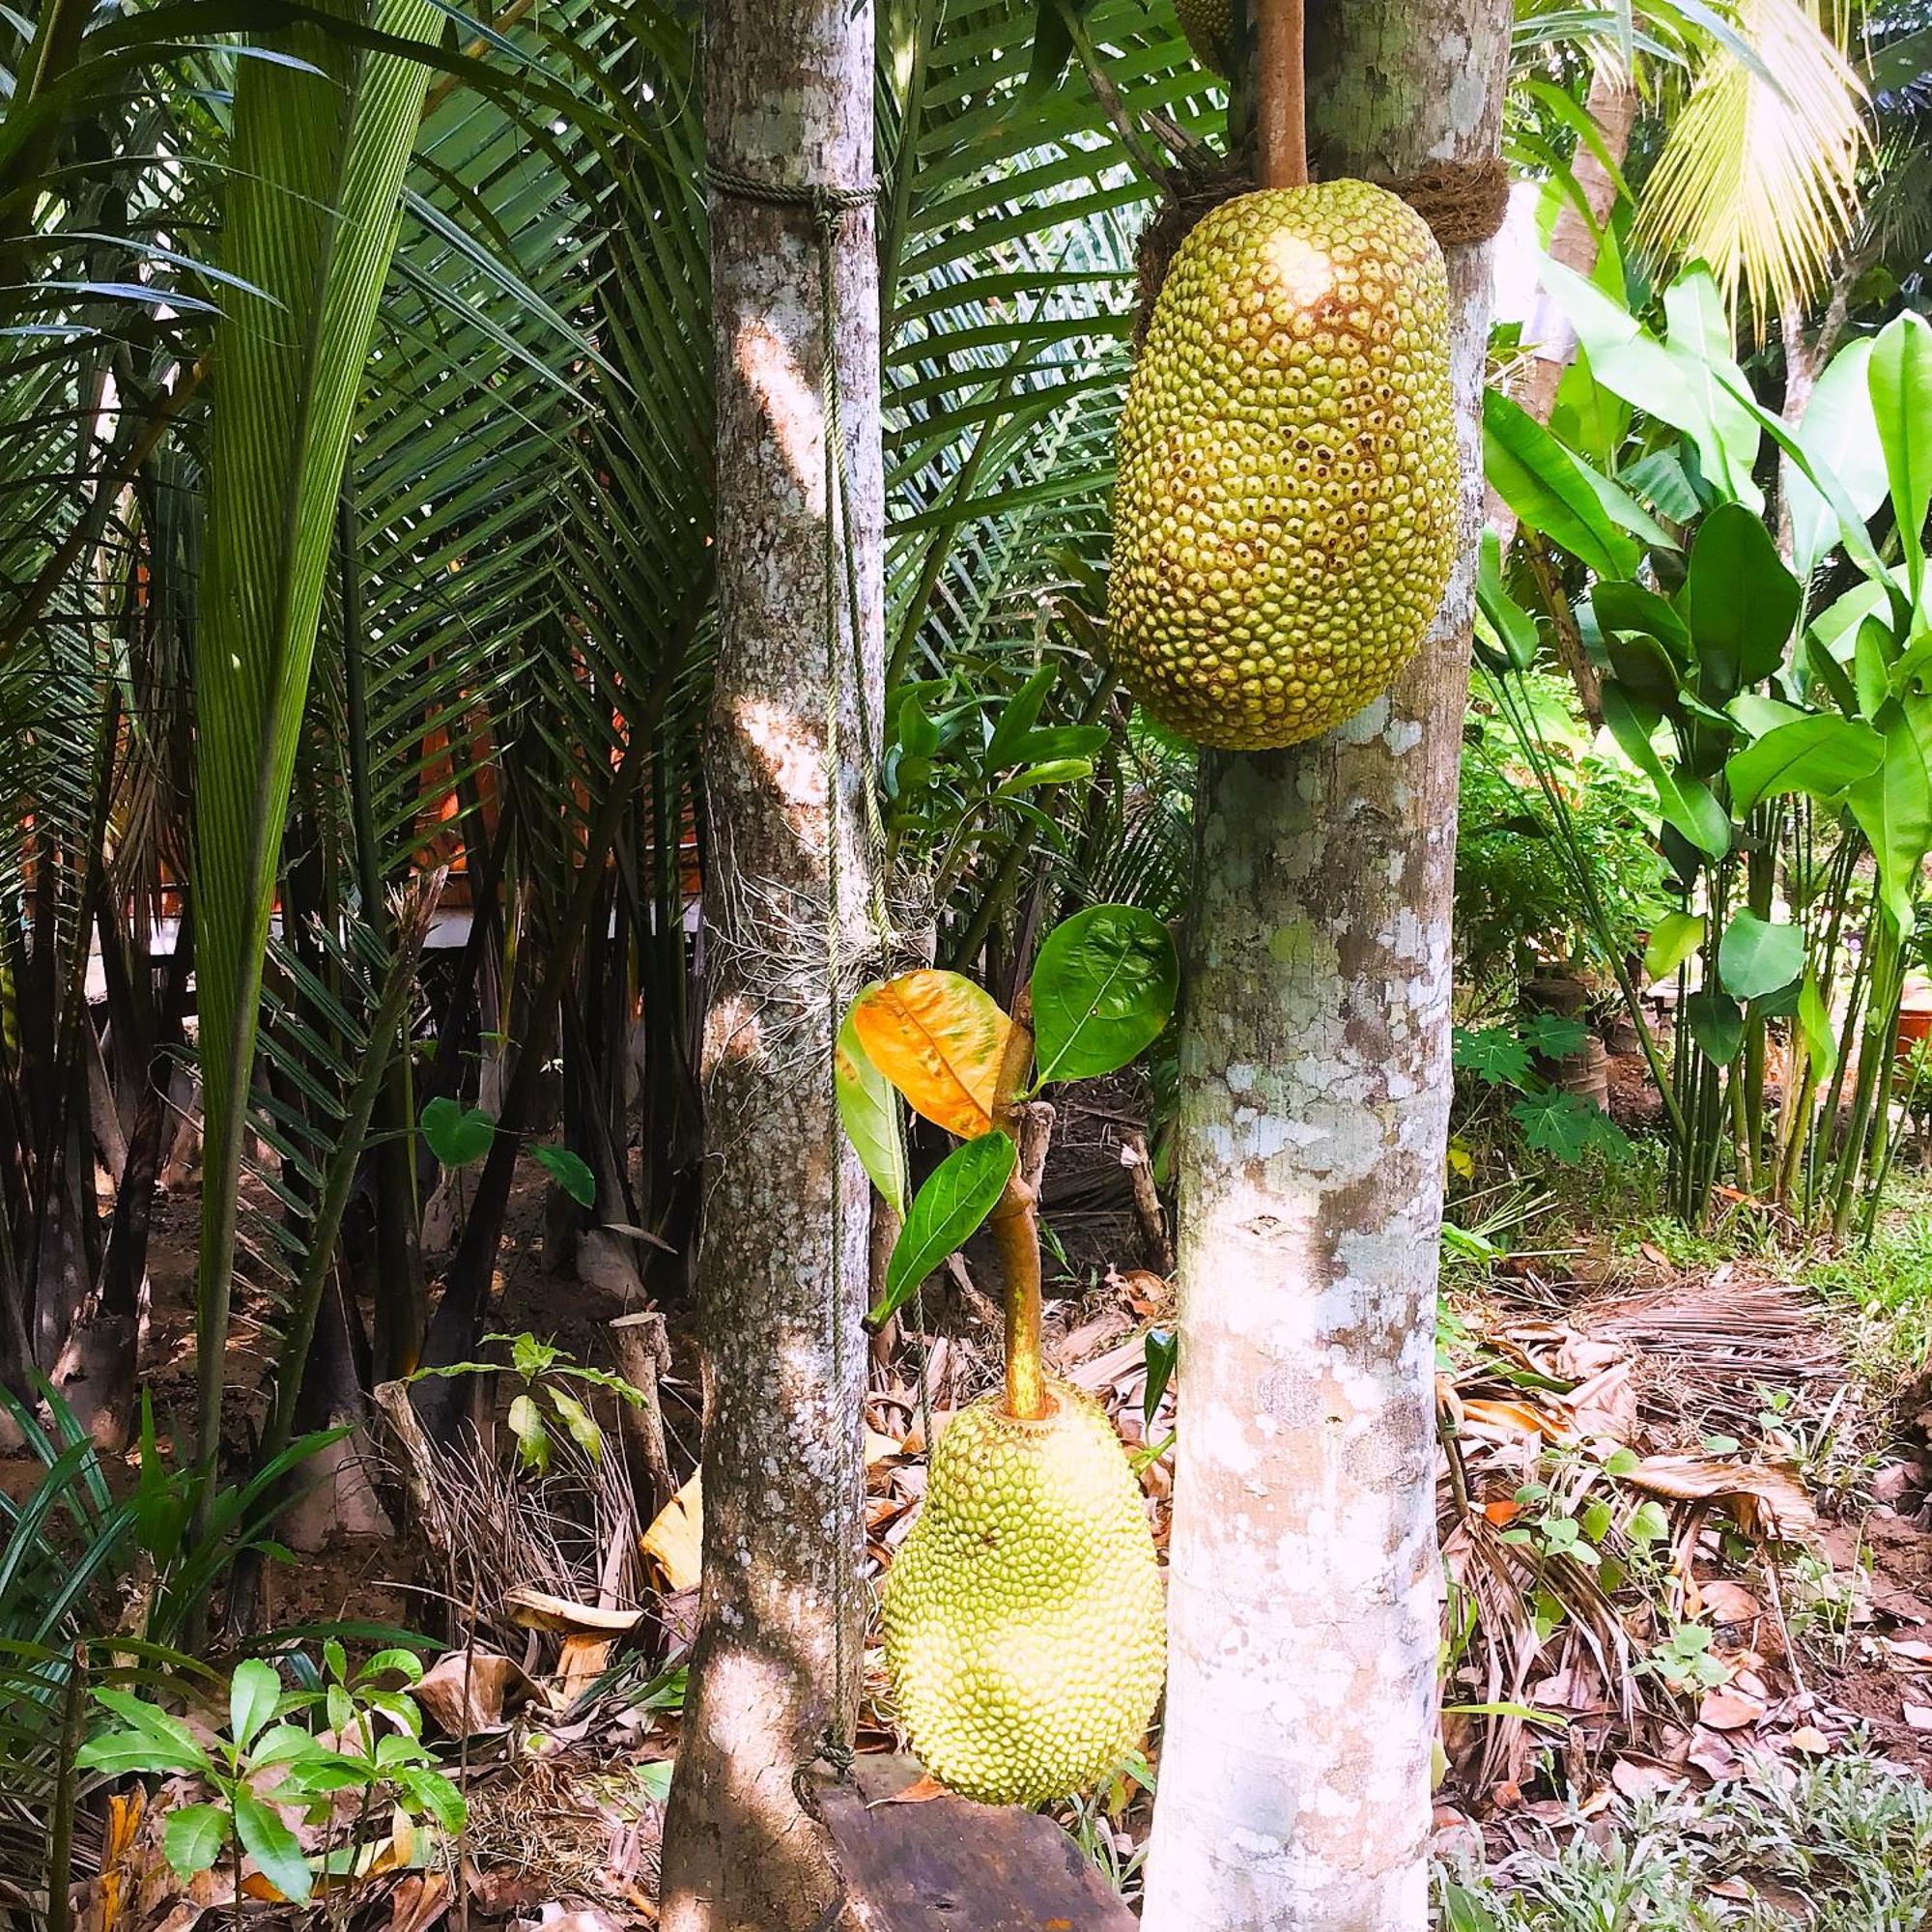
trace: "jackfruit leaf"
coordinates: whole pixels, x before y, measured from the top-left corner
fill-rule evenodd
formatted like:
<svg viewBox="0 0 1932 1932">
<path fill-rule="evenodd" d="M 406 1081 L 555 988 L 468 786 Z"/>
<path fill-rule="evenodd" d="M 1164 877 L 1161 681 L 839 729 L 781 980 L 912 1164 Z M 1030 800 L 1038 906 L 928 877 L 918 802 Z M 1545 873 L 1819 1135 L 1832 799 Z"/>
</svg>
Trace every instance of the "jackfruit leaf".
<svg viewBox="0 0 1932 1932">
<path fill-rule="evenodd" d="M 1179 1337 L 1176 1331 L 1150 1330 L 1145 1341 L 1146 1384 L 1143 1403 L 1144 1421 L 1151 1426 L 1172 1378 L 1178 1357 Z"/>
<path fill-rule="evenodd" d="M 1743 1040 L 1744 1015 L 1736 1000 L 1721 993 L 1706 990 L 1695 995 L 1686 1003 L 1686 1020 L 1693 1039 L 1700 1051 L 1717 1065 L 1727 1065 L 1736 1057 Z"/>
<path fill-rule="evenodd" d="M 1876 731 L 1861 721 L 1831 715 L 1813 715 L 1777 725 L 1733 755 L 1725 765 L 1733 814 L 1742 820 L 1761 800 L 1796 791 L 1828 800 L 1877 769 L 1883 756 L 1883 742 Z"/>
<path fill-rule="evenodd" d="M 186 1880 L 210 1868 L 227 1844 L 227 1815 L 213 1804 L 202 1803 L 170 1809 L 164 1824 L 163 1850 L 168 1862 L 178 1877 Z"/>
<path fill-rule="evenodd" d="M 1662 820 L 1700 852 L 1714 858 L 1722 856 L 1729 848 L 1731 834 L 1729 816 L 1706 785 L 1694 776 L 1681 775 L 1666 766 L 1650 740 L 1656 718 L 1638 706 L 1637 700 L 1615 684 L 1607 684 L 1602 693 L 1605 722 L 1622 752 L 1654 781 Z"/>
<path fill-rule="evenodd" d="M 1179 958 L 1165 924 L 1150 912 L 1134 906 L 1107 904 L 1089 908 L 1057 926 L 1041 947 L 1030 980 L 1039 1086 L 1057 1081 L 1102 1076 L 1131 1062 L 1166 1029 L 1179 988 Z"/>
<path fill-rule="evenodd" d="M 987 992 L 959 974 L 923 968 L 871 986 L 855 1000 L 848 1017 L 869 1061 L 920 1115 L 966 1140 L 982 1136 L 991 1128 L 996 1088 L 1011 1022 Z"/>
<path fill-rule="evenodd" d="M 867 1316 L 867 1326 L 877 1329 L 910 1297 L 922 1282 L 979 1229 L 998 1203 L 1014 1169 L 1018 1149 L 1005 1133 L 995 1130 L 969 1141 L 952 1151 L 929 1177 L 913 1201 L 888 1264 L 884 1293 Z"/>
<path fill-rule="evenodd" d="M 573 1396 L 560 1389 L 551 1387 L 546 1391 L 552 1404 L 569 1435 L 593 1463 L 601 1462 L 604 1446 L 603 1432 L 588 1409 Z"/>
<path fill-rule="evenodd" d="M 1906 565 L 1908 587 L 1915 606 L 1922 583 L 1924 561 L 1922 535 L 1932 501 L 1932 324 L 1909 311 L 1897 317 L 1875 340 L 1868 367 L 1868 383 Z"/>
<path fill-rule="evenodd" d="M 1719 977 L 1724 989 L 1741 1001 L 1749 1001 L 1775 992 L 1796 981 L 1804 968 L 1804 946 L 1803 932 L 1795 925 L 1775 923 L 1745 910 L 1734 915 L 1723 933 L 1719 952 Z"/>
<path fill-rule="evenodd" d="M 462 1168 L 482 1159 L 490 1150 L 496 1127 L 494 1117 L 482 1108 L 464 1109 L 455 1099 L 444 1096 L 430 1100 L 423 1108 L 418 1123 L 424 1139 L 438 1161 L 445 1168 Z"/>
<path fill-rule="evenodd" d="M 1702 524 L 1692 547 L 1683 604 L 1699 661 L 1701 697 L 1719 704 L 1743 688 L 1762 682 L 1781 668 L 1802 603 L 1802 588 L 1782 563 L 1774 539 L 1759 517 L 1736 502 L 1715 508 Z"/>
<path fill-rule="evenodd" d="M 568 1197 L 586 1208 L 594 1206 L 596 1195 L 595 1179 L 586 1163 L 573 1151 L 559 1145 L 538 1145 L 527 1150 Z"/>
<path fill-rule="evenodd" d="M 847 1012 L 835 1044 L 835 1091 L 841 1122 L 876 1190 L 902 1221 L 907 1211 L 908 1179 L 900 1095 L 870 1060 L 859 1036 L 852 1011 Z M 860 996 L 861 1000 L 875 989 L 869 986 Z"/>
<path fill-rule="evenodd" d="M 1654 984 L 1674 973 L 1702 943 L 1705 932 L 1705 917 L 1674 909 L 1661 917 L 1653 927 L 1644 952 L 1642 964 L 1646 984 Z"/>
<path fill-rule="evenodd" d="M 547 1469 L 550 1452 L 550 1440 L 547 1428 L 534 1401 L 528 1393 L 523 1393 L 513 1401 L 507 1414 L 507 1424 L 517 1441 L 520 1463 L 541 1473 Z"/>
<path fill-rule="evenodd" d="M 260 1660 L 249 1658 L 237 1665 L 230 1686 L 230 1733 L 237 1747 L 246 1749 L 272 1715 L 283 1689 L 274 1667 Z"/>
<path fill-rule="evenodd" d="M 293 1831 L 273 1808 L 243 1782 L 233 1791 L 237 1833 L 245 1851 L 253 1858 L 263 1876 L 289 1901 L 299 1902 L 309 1898 L 314 1875 Z"/>
<path fill-rule="evenodd" d="M 1916 890 L 1928 848 L 1932 848 L 1932 698 L 1916 693 L 1900 700 L 1896 716 L 1885 734 L 1884 759 L 1876 771 L 1855 784 L 1847 795 L 1852 810 L 1872 848 L 1878 867 L 1881 901 L 1903 934 L 1913 931 Z"/>
</svg>

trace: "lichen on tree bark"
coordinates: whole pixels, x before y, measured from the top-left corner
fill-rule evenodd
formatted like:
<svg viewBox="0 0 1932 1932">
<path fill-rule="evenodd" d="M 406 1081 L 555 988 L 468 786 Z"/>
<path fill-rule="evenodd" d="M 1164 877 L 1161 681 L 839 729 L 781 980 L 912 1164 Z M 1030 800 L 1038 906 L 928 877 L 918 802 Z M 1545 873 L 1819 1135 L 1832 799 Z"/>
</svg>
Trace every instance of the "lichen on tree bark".
<svg viewBox="0 0 1932 1932">
<path fill-rule="evenodd" d="M 704 1340 L 704 1577 L 699 1627 L 667 1832 L 661 1923 L 670 1932 L 799 1932 L 827 1923 L 841 1889 L 829 1841 L 802 1796 L 801 1771 L 853 1724 L 860 1647 L 856 1577 L 863 1533 L 862 1413 L 868 1198 L 863 1170 L 837 1133 L 830 1081 L 828 950 L 788 960 L 794 999 L 782 1017 L 772 1010 L 764 916 L 790 907 L 794 942 L 825 909 L 835 827 L 840 925 L 862 925 L 866 888 L 860 704 L 877 709 L 881 655 L 877 270 L 870 213 L 841 214 L 835 239 L 836 334 L 861 608 L 857 649 L 839 608 L 838 811 L 829 810 L 822 303 L 818 246 L 810 210 L 713 193 L 712 260 L 716 397 L 718 650 L 707 743 L 706 975 L 702 1049 L 705 1192 L 697 1287 Z M 706 126 L 713 164 L 762 184 L 864 185 L 872 180 L 872 10 L 848 0 L 713 0 L 706 13 Z"/>
<path fill-rule="evenodd" d="M 1327 738 L 1284 753 L 1204 757 L 1179 1094 L 1181 1399 L 1170 1580 L 1170 1671 L 1145 1925 L 1157 1932 L 1423 1932 L 1438 1610 L 1433 1476 L 1434 1304 L 1449 1088 L 1450 905 L 1481 459 L 1478 422 L 1490 285 L 1487 247 L 1450 250 L 1454 376 L 1468 541 L 1434 631 L 1391 695 Z M 1509 14 L 1496 0 L 1329 0 L 1308 18 L 1309 145 L 1316 178 L 1393 179 L 1443 159 L 1495 154 Z"/>
</svg>

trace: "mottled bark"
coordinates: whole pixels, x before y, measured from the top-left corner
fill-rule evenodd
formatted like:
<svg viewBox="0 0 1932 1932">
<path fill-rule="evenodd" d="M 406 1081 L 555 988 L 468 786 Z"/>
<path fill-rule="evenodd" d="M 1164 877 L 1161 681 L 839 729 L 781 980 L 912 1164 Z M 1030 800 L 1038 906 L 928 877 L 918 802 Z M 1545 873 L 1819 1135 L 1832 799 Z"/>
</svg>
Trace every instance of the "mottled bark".
<svg viewBox="0 0 1932 1932">
<path fill-rule="evenodd" d="M 866 1350 L 860 1325 L 869 1226 L 867 1183 L 833 1120 L 824 926 L 833 830 L 828 799 L 823 342 L 818 243 L 810 211 L 713 192 L 712 263 L 716 377 L 718 654 L 704 766 L 709 781 L 701 1065 L 706 1184 L 696 1287 L 704 1340 L 704 1581 L 693 1680 L 667 1824 L 662 1921 L 668 1932 L 801 1932 L 829 1923 L 843 1889 L 829 1840 L 801 1794 L 801 1774 L 828 1740 L 849 1739 L 856 1702 L 863 1480 L 860 1430 Z M 713 166 L 762 184 L 850 187 L 873 181 L 871 7 L 847 0 L 713 0 L 706 16 L 706 126 Z M 862 210 L 835 223 L 836 338 L 856 536 L 863 680 L 840 609 L 837 877 L 843 931 L 865 931 L 860 702 L 878 707 L 882 497 L 878 422 L 878 290 L 872 217 Z"/>
<path fill-rule="evenodd" d="M 1151 1932 L 1420 1932 L 1425 1924 L 1438 1578 L 1432 1485 L 1434 1310 L 1449 1092 L 1450 922 L 1458 768 L 1481 478 L 1478 421 L 1489 295 L 1488 248 L 1450 251 L 1454 375 L 1469 540 L 1433 634 L 1391 696 L 1329 737 L 1287 753 L 1205 758 L 1179 1094 L 1181 1401 L 1170 1587 L 1170 1677 L 1145 1922 Z M 1431 161 L 1495 153 L 1509 14 L 1500 0 L 1332 0 L 1309 18 L 1310 149 L 1316 176 L 1400 177 Z"/>
</svg>

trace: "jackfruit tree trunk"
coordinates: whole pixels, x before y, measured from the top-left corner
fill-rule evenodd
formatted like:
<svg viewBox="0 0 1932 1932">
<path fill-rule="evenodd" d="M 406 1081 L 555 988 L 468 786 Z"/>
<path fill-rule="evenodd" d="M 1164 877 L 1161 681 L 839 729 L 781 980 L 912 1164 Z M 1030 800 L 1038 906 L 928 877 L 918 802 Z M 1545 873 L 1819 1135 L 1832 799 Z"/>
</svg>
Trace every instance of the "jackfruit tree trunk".
<svg viewBox="0 0 1932 1932">
<path fill-rule="evenodd" d="M 1145 1919 L 1148 1932 L 1423 1932 L 1439 1580 L 1434 1506 L 1433 1318 L 1449 1098 L 1450 917 L 1459 758 L 1481 475 L 1478 424 L 1490 282 L 1488 247 L 1449 250 L 1454 380 L 1467 538 L 1437 623 L 1391 696 L 1326 738 L 1289 753 L 1204 758 L 1179 1095 L 1181 1400 L 1170 1577 L 1170 1669 Z M 1309 155 L 1317 177 L 1399 178 L 1435 161 L 1495 155 L 1510 13 L 1499 0 L 1323 0 L 1307 20 Z"/>
<path fill-rule="evenodd" d="M 718 650 L 704 763 L 709 784 L 702 1047 L 704 1197 L 696 1289 L 703 1338 L 703 1581 L 698 1633 L 666 1831 L 661 1922 L 667 1932 L 804 1932 L 832 1923 L 842 1890 L 832 1845 L 804 1798 L 804 1773 L 826 1747 L 851 1741 L 861 1650 L 862 1451 L 868 1185 L 833 1119 L 825 926 L 832 843 L 843 929 L 866 931 L 860 703 L 869 705 L 877 743 L 882 516 L 877 270 L 870 211 L 838 213 L 832 239 L 840 413 L 847 450 L 860 616 L 858 652 L 835 595 L 837 674 L 828 669 L 820 250 L 811 208 L 757 200 L 749 185 L 865 187 L 872 182 L 872 8 L 861 0 L 712 0 L 706 10 L 705 117 L 711 166 L 738 185 L 713 189 L 711 237 L 716 401 Z M 838 678 L 837 813 L 828 809 L 828 687 Z"/>
</svg>

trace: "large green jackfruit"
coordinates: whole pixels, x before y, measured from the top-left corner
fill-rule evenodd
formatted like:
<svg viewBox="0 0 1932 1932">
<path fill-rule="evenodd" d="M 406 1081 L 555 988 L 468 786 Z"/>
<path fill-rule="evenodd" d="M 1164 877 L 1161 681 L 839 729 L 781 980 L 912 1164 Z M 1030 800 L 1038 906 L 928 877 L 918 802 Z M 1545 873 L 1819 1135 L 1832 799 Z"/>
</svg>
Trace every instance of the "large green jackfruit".
<svg viewBox="0 0 1932 1932">
<path fill-rule="evenodd" d="M 961 1795 L 986 1803 L 1043 1803 L 1087 1788 L 1113 1771 L 1143 1739 L 1164 1671 L 1164 1595 L 1140 1493 L 1111 1422 L 1094 1402 L 1064 1383 L 1048 1382 L 1052 1411 L 1037 1422 L 1014 1419 L 997 1395 L 960 1410 L 935 1446 L 923 1511 L 886 1577 L 883 1607 L 887 1657 L 899 1710 L 916 1751 L 932 1776 Z"/>
<path fill-rule="evenodd" d="M 1442 254 L 1423 218 L 1385 189 L 1350 180 L 1242 195 L 1214 209 L 1187 235 L 1164 281 L 1120 423 L 1109 643 L 1117 671 L 1153 717 L 1206 746 L 1250 750 L 1290 745 L 1323 733 L 1384 693 L 1435 616 L 1457 550 L 1461 506 L 1449 364 L 1448 296 Z"/>
</svg>

